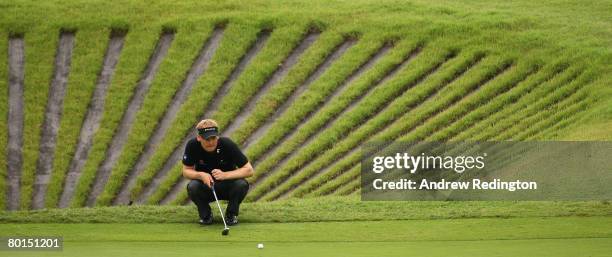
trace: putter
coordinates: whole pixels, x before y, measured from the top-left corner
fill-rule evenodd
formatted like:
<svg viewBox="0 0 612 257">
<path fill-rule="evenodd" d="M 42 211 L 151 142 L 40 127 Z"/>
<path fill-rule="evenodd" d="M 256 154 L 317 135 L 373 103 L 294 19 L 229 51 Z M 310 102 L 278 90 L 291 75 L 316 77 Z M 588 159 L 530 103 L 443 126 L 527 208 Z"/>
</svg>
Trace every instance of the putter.
<svg viewBox="0 0 612 257">
<path fill-rule="evenodd" d="M 222 220 L 223 220 L 224 225 L 224 229 L 221 234 L 225 236 L 229 234 L 229 229 L 224 218 L 224 214 L 223 213 L 217 197 L 216 193 L 214 189 L 214 182 L 211 187 L 214 197 L 220 212 Z"/>
</svg>

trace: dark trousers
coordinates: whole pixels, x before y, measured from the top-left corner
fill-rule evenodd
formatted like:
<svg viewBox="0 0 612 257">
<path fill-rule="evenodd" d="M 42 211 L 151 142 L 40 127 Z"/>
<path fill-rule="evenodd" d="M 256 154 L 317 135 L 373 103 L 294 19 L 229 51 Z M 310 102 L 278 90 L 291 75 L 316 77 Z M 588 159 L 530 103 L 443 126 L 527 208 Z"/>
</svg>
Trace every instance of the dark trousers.
<svg viewBox="0 0 612 257">
<path fill-rule="evenodd" d="M 214 184 L 215 191 L 219 200 L 228 200 L 228 205 L 226 211 L 226 215 L 233 215 L 238 216 L 239 212 L 239 206 L 245 197 L 249 188 L 248 182 L 244 179 L 238 179 L 234 180 L 230 180 L 216 181 Z M 187 188 L 188 194 L 190 198 L 196 205 L 201 219 L 205 218 L 212 212 L 209 204 L 215 200 L 212 190 L 200 180 L 192 180 L 188 183 Z"/>
</svg>

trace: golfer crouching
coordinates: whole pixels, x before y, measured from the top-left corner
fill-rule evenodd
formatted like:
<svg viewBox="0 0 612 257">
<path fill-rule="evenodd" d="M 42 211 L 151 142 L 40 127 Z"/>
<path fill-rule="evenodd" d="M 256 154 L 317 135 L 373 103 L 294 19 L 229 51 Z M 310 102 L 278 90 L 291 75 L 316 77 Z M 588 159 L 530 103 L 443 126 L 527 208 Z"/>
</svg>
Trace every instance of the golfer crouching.
<svg viewBox="0 0 612 257">
<path fill-rule="evenodd" d="M 187 143 L 183 157 L 183 176 L 191 180 L 187 186 L 188 195 L 197 207 L 200 219 L 199 223 L 203 225 L 212 224 L 213 216 L 209 203 L 214 202 L 215 198 L 211 189 L 213 186 L 218 198 L 229 201 L 224 216 L 227 225 L 238 225 L 239 208 L 249 189 L 249 183 L 244 179 L 253 175 L 253 168 L 247 158 L 230 138 L 220 137 L 217 122 L 208 118 L 199 122 L 196 127 L 198 135 Z"/>
</svg>

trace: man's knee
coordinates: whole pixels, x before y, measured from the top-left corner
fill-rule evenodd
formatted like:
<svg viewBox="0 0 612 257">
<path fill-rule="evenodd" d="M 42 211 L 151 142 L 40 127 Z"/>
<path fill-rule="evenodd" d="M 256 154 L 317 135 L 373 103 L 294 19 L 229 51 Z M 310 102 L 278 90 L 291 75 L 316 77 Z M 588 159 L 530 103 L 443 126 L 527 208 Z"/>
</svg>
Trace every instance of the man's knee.
<svg viewBox="0 0 612 257">
<path fill-rule="evenodd" d="M 235 189 L 241 192 L 247 192 L 249 188 L 249 183 L 244 179 L 238 179 L 234 181 L 234 185 Z"/>
<path fill-rule="evenodd" d="M 189 194 L 194 194 L 198 192 L 202 191 L 202 190 L 204 186 L 203 182 L 199 180 L 192 180 L 188 183 L 187 188 L 187 190 Z"/>
</svg>

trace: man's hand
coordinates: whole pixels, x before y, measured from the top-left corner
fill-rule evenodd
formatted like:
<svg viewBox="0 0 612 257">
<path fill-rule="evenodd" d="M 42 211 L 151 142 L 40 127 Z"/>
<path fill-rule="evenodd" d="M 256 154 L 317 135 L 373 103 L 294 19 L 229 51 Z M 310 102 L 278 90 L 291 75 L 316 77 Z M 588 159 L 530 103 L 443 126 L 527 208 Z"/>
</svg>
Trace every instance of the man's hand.
<svg viewBox="0 0 612 257">
<path fill-rule="evenodd" d="M 210 188 L 212 188 L 213 180 L 213 179 L 210 174 L 203 172 L 198 172 L 198 173 L 200 176 L 200 180 Z"/>
<path fill-rule="evenodd" d="M 227 179 L 227 174 L 219 169 L 213 169 L 211 173 L 213 177 L 217 180 L 223 180 Z"/>
</svg>

